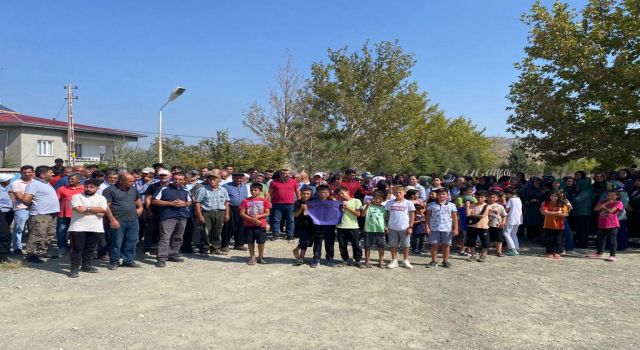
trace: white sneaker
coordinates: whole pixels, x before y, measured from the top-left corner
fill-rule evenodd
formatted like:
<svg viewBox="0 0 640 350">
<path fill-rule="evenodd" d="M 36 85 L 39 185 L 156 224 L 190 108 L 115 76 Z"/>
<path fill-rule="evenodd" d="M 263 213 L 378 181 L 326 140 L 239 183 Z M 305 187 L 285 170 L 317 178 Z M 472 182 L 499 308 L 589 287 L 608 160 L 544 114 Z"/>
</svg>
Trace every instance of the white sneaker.
<svg viewBox="0 0 640 350">
<path fill-rule="evenodd" d="M 409 269 L 413 269 L 413 267 L 409 260 L 403 260 L 402 263 L 402 267 Z"/>
<path fill-rule="evenodd" d="M 396 260 L 392 260 L 387 266 L 388 269 L 393 269 L 398 267 L 398 261 Z"/>
</svg>

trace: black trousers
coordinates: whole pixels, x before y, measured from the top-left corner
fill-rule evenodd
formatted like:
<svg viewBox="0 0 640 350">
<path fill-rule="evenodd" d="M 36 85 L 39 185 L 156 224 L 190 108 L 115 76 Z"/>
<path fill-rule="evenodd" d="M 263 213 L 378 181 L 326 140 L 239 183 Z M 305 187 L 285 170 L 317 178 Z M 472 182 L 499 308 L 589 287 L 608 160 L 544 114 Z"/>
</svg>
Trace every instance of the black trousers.
<svg viewBox="0 0 640 350">
<path fill-rule="evenodd" d="M 9 225 L 5 216 L 6 215 L 0 215 L 0 257 L 9 255 L 10 251 L 12 237 Z"/>
<path fill-rule="evenodd" d="M 349 260 L 348 244 L 351 243 L 353 251 L 353 257 L 356 262 L 360 261 L 362 257 L 362 250 L 359 244 L 359 229 L 345 229 L 337 228 L 340 254 L 343 261 Z"/>
<path fill-rule="evenodd" d="M 576 246 L 584 248 L 588 246 L 589 239 L 589 235 L 591 231 L 591 226 L 592 220 L 591 216 L 574 216 L 571 221 L 572 221 L 572 228 L 574 228 L 576 233 L 575 242 L 576 240 Z"/>
<path fill-rule="evenodd" d="M 563 246 L 564 230 L 562 229 L 544 229 L 545 237 L 546 254 L 561 254 L 563 250 Z"/>
<path fill-rule="evenodd" d="M 195 231 L 201 225 L 194 225 L 194 218 L 192 217 L 187 219 L 187 221 L 183 237 L 183 243 L 180 250 L 184 253 L 193 253 L 193 244 L 194 238 L 198 241 L 199 235 Z"/>
<path fill-rule="evenodd" d="M 610 256 L 615 256 L 617 248 L 617 238 L 618 228 L 611 228 L 607 229 L 599 229 L 597 247 L 597 252 L 601 254 L 604 252 L 607 241 L 608 240 L 610 247 Z"/>
<path fill-rule="evenodd" d="M 143 247 L 143 251 L 150 251 L 153 243 L 157 243 L 159 239 L 159 214 L 153 212 L 153 216 L 149 219 L 147 218 L 144 236 Z"/>
<path fill-rule="evenodd" d="M 242 219 L 240 215 L 240 211 L 239 207 L 229 205 L 230 213 L 230 220 L 224 224 L 222 236 L 221 248 L 228 248 L 232 237 L 234 240 L 234 248 L 244 247 L 244 239 L 242 229 Z"/>
<path fill-rule="evenodd" d="M 104 218 L 103 223 L 105 234 L 99 236 L 98 242 L 97 247 L 98 245 L 97 251 L 98 249 L 97 257 L 100 258 L 109 255 L 108 246 L 107 242 L 109 237 L 109 233 L 110 224 L 108 220 L 109 219 Z"/>
<path fill-rule="evenodd" d="M 81 231 L 70 231 L 71 244 L 70 263 L 71 267 L 77 267 L 90 265 L 99 240 L 105 233 Z"/>
<path fill-rule="evenodd" d="M 327 260 L 333 260 L 334 256 L 335 232 L 335 226 L 331 225 L 314 225 L 312 234 L 313 240 L 313 258 L 318 261 L 321 257 L 322 249 L 322 242 L 324 239 L 325 249 L 325 256 Z"/>
</svg>

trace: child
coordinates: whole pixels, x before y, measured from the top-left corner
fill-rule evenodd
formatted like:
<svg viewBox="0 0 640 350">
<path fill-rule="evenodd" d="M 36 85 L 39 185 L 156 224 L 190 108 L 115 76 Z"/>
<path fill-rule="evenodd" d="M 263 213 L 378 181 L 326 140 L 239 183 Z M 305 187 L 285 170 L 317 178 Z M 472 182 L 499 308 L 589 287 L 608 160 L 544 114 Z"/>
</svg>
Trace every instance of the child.
<svg viewBox="0 0 640 350">
<path fill-rule="evenodd" d="M 618 230 L 620 226 L 618 215 L 624 208 L 623 204 L 620 200 L 620 196 L 619 192 L 613 191 L 607 191 L 606 200 L 601 201 L 595 206 L 594 211 L 598 212 L 598 230 L 597 252 L 588 254 L 587 257 L 592 258 L 601 258 L 606 244 L 606 240 L 608 240 L 610 245 L 610 254 L 606 261 L 612 262 L 616 262 L 617 236 Z"/>
<path fill-rule="evenodd" d="M 414 204 L 416 211 L 413 227 L 413 233 L 411 236 L 411 243 L 412 253 L 420 255 L 425 253 L 423 249 L 425 241 L 426 236 L 425 225 L 425 213 L 426 209 L 423 205 L 419 204 Z"/>
<path fill-rule="evenodd" d="M 385 237 L 385 208 L 382 204 L 385 197 L 384 191 L 374 191 L 372 202 L 367 202 L 362 210 L 361 215 L 365 217 L 364 235 L 365 241 L 365 267 L 371 268 L 370 258 L 371 248 L 378 248 L 379 258 L 378 268 L 386 268 L 384 261 Z"/>
<path fill-rule="evenodd" d="M 306 250 L 311 244 L 311 232 L 313 224 L 307 212 L 307 203 L 310 199 L 313 193 L 312 188 L 306 187 L 300 190 L 300 200 L 296 201 L 294 205 L 295 227 L 295 231 L 299 238 L 299 243 L 293 250 L 293 254 L 296 260 L 294 264 L 296 266 L 300 266 L 304 264 L 304 259 Z"/>
<path fill-rule="evenodd" d="M 563 242 L 564 224 L 564 218 L 569 215 L 569 209 L 561 200 L 561 194 L 555 190 L 549 192 L 547 198 L 543 203 L 540 210 L 541 213 L 544 217 L 544 222 L 543 227 L 545 234 L 546 252 L 545 257 L 558 260 L 561 259 L 562 246 Z"/>
<path fill-rule="evenodd" d="M 507 216 L 508 215 L 503 206 L 497 202 L 498 200 L 499 194 L 495 192 L 491 192 L 488 197 L 489 224 L 489 237 L 491 242 L 495 244 L 496 250 L 496 256 L 503 257 L 502 248 L 504 240 L 504 236 L 503 231 L 506 224 Z"/>
<path fill-rule="evenodd" d="M 264 259 L 264 249 L 266 238 L 266 219 L 270 214 L 271 203 L 264 198 L 259 196 L 263 189 L 261 184 L 257 183 L 252 183 L 250 187 L 251 197 L 244 199 L 240 205 L 240 214 L 244 221 L 244 232 L 245 240 L 249 246 L 250 257 L 247 265 L 256 265 L 255 252 L 255 244 L 257 241 L 258 247 L 258 258 L 257 263 L 262 264 L 268 264 Z"/>
<path fill-rule="evenodd" d="M 476 196 L 477 203 L 472 205 L 471 201 L 466 201 L 465 204 L 467 220 L 467 235 L 465 245 L 470 251 L 470 255 L 466 260 L 470 262 L 476 261 L 481 262 L 486 262 L 486 258 L 490 244 L 488 232 L 489 227 L 488 222 L 489 218 L 488 217 L 489 214 L 486 202 L 487 194 L 483 191 L 479 191 Z M 481 251 L 478 259 L 475 258 L 475 248 L 477 239 L 479 238 L 481 245 Z"/>
<path fill-rule="evenodd" d="M 428 205 L 425 218 L 427 224 L 425 228 L 431 247 L 431 262 L 425 267 L 430 268 L 437 266 L 437 259 L 438 245 L 442 245 L 442 257 L 443 255 L 442 267 L 449 268 L 453 267 L 449 261 L 450 249 L 453 238 L 458 235 L 458 212 L 456 206 L 448 201 L 448 194 L 446 190 L 442 188 L 434 191 L 437 198 L 435 202 L 432 202 Z"/>
<path fill-rule="evenodd" d="M 393 194 L 396 198 L 385 203 L 385 210 L 389 212 L 388 221 L 388 234 L 391 251 L 392 261 L 387 266 L 388 270 L 399 266 L 397 259 L 398 245 L 402 248 L 403 257 L 402 266 L 409 269 L 413 268 L 408 258 L 409 256 L 410 237 L 413 229 L 413 223 L 415 216 L 415 205 L 404 197 L 405 191 L 403 185 L 395 185 L 393 188 Z"/>
<path fill-rule="evenodd" d="M 460 221 L 460 225 L 461 233 L 458 238 L 459 251 L 458 256 L 466 256 L 470 255 L 465 251 L 465 240 L 467 235 L 466 212 L 466 208 L 465 203 L 469 201 L 472 205 L 477 203 L 477 199 L 473 196 L 474 188 L 470 186 L 464 186 L 461 191 L 461 195 L 456 199 L 456 203 L 458 210 L 458 214 Z"/>
<path fill-rule="evenodd" d="M 511 256 L 516 256 L 520 254 L 519 251 L 520 250 L 519 241 L 517 236 L 519 227 L 523 222 L 522 202 L 518 196 L 515 189 L 511 188 L 507 188 L 505 191 L 505 195 L 508 199 L 505 207 L 508 215 L 505 227 L 503 233 L 507 246 L 507 250 L 506 255 Z"/>
<path fill-rule="evenodd" d="M 362 256 L 362 250 L 359 244 L 359 233 L 358 218 L 361 214 L 362 208 L 362 202 L 358 199 L 352 198 L 348 189 L 341 186 L 336 189 L 336 193 L 342 201 L 342 207 L 343 213 L 341 221 L 337 226 L 340 253 L 344 264 L 348 266 L 355 266 L 359 268 L 363 267 L 360 263 Z M 349 259 L 348 244 L 351 244 L 353 251 L 353 260 Z"/>
<path fill-rule="evenodd" d="M 313 222 L 313 229 L 312 233 L 313 245 L 313 259 L 310 268 L 318 268 L 322 250 L 322 242 L 324 239 L 325 248 L 326 252 L 327 266 L 332 267 L 336 267 L 334 260 L 334 253 L 335 231 L 336 225 L 341 222 L 342 213 L 341 212 L 342 203 L 330 199 L 331 193 L 329 186 L 325 185 L 318 185 L 316 192 L 319 198 L 307 202 L 307 210 Z"/>
</svg>

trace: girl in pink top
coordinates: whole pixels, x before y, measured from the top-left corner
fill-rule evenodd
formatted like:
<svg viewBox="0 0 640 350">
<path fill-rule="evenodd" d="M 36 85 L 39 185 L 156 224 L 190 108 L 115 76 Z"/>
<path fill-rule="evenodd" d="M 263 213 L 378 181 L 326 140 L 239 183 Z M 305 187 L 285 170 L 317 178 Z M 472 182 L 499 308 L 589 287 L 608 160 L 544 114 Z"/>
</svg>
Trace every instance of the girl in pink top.
<svg viewBox="0 0 640 350">
<path fill-rule="evenodd" d="M 606 200 L 601 201 L 595 206 L 594 211 L 598 212 L 598 229 L 599 227 L 597 246 L 597 252 L 588 254 L 588 258 L 602 258 L 603 253 L 606 243 L 605 237 L 609 242 L 610 246 L 610 254 L 606 261 L 615 262 L 616 260 L 617 238 L 617 233 L 620 226 L 618 215 L 623 209 L 623 204 L 620 200 L 620 194 L 615 191 L 608 191 Z"/>
</svg>

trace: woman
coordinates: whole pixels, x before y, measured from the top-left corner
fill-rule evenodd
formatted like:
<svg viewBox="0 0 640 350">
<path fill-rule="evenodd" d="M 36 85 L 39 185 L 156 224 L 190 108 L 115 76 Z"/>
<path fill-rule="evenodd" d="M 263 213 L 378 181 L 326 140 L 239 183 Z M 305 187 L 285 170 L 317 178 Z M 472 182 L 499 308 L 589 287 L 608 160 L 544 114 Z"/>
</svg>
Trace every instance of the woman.
<svg viewBox="0 0 640 350">
<path fill-rule="evenodd" d="M 591 182 L 587 177 L 580 179 L 576 182 L 577 192 L 573 199 L 573 224 L 576 234 L 576 247 L 587 248 L 589 241 L 589 236 L 592 230 L 591 227 L 593 202 L 596 201 Z"/>
<path fill-rule="evenodd" d="M 523 195 L 523 205 L 525 206 L 524 213 L 524 224 L 528 238 L 533 242 L 538 242 L 542 240 L 541 231 L 543 220 L 540 210 L 540 206 L 544 198 L 544 194 L 542 190 L 542 186 L 541 179 L 537 177 L 532 177 L 528 185 L 525 187 Z"/>
<path fill-rule="evenodd" d="M 635 183 L 628 193 L 629 199 L 629 203 L 627 207 L 628 221 L 628 237 L 638 237 L 638 233 L 640 232 L 640 178 L 636 178 L 633 183 Z"/>
<path fill-rule="evenodd" d="M 421 185 L 420 184 L 417 176 L 415 175 L 410 175 L 408 179 L 408 184 L 409 186 L 413 186 L 419 193 L 419 197 L 422 201 L 426 201 L 427 199 L 427 194 L 425 188 Z"/>
<path fill-rule="evenodd" d="M 518 172 L 516 175 L 516 179 L 517 179 L 521 186 L 525 186 L 527 183 L 526 177 L 524 173 L 522 172 Z"/>
</svg>

